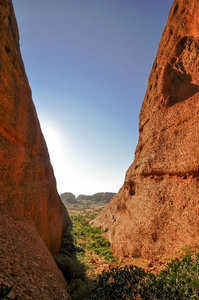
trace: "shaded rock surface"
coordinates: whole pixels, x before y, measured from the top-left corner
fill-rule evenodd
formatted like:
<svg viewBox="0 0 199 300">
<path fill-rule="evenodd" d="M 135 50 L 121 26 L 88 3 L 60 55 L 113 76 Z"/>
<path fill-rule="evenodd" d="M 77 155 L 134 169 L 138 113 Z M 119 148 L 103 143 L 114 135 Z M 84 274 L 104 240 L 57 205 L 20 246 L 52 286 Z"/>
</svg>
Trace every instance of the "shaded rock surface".
<svg viewBox="0 0 199 300">
<path fill-rule="evenodd" d="M 23 299 L 68 299 L 65 289 L 65 281 L 56 266 L 50 253 L 54 254 L 58 252 L 61 242 L 63 230 L 70 222 L 67 212 L 59 197 L 56 188 L 56 184 L 47 149 L 32 100 L 30 87 L 25 72 L 19 46 L 19 36 L 11 0 L 0 0 L 0 281 L 13 286 L 13 290 L 19 295 L 23 295 Z"/>
<path fill-rule="evenodd" d="M 171 253 L 186 245 L 199 244 L 199 158 L 199 17 L 199 0 L 175 0 L 171 9 L 166 27 L 163 33 L 159 46 L 158 52 L 150 74 L 147 89 L 140 113 L 139 126 L 139 139 L 135 154 L 135 160 L 127 171 L 124 184 L 117 195 L 109 203 L 94 221 L 94 225 L 99 225 L 109 229 L 107 236 L 111 243 L 114 253 L 119 256 L 148 257 L 164 253 Z"/>
</svg>

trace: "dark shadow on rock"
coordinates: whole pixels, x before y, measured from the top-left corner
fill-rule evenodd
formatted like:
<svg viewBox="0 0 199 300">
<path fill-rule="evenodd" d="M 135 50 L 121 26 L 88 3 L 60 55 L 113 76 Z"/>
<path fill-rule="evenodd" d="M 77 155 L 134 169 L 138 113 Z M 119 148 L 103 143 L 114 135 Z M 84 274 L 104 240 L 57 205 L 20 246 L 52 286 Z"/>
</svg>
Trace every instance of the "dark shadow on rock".
<svg viewBox="0 0 199 300">
<path fill-rule="evenodd" d="M 199 86 L 195 84 L 192 83 L 192 79 L 191 75 L 186 73 L 183 67 L 183 63 L 181 66 L 181 72 L 173 68 L 171 64 L 168 64 L 165 69 L 164 74 L 163 83 L 164 81 L 163 88 L 163 95 L 167 106 L 171 106 L 179 102 L 184 101 L 193 96 L 197 93 L 199 92 Z"/>
</svg>

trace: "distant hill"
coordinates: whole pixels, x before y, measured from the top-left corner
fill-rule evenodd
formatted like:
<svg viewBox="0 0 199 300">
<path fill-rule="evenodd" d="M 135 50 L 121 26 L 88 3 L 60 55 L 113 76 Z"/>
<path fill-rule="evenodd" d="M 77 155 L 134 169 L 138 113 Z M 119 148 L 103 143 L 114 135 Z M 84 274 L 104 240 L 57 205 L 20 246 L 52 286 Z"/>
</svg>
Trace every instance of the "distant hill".
<svg viewBox="0 0 199 300">
<path fill-rule="evenodd" d="M 78 203 L 74 194 L 70 193 L 64 193 L 60 195 L 61 199 L 64 204 L 76 204 Z"/>
<path fill-rule="evenodd" d="M 71 213 L 82 212 L 86 212 L 91 211 L 89 212 L 95 211 L 99 211 L 112 199 L 115 194 L 116 193 L 107 192 L 97 193 L 93 195 L 85 195 L 81 194 L 76 198 L 74 194 L 67 192 L 60 195 L 62 201 L 69 211 Z"/>
</svg>

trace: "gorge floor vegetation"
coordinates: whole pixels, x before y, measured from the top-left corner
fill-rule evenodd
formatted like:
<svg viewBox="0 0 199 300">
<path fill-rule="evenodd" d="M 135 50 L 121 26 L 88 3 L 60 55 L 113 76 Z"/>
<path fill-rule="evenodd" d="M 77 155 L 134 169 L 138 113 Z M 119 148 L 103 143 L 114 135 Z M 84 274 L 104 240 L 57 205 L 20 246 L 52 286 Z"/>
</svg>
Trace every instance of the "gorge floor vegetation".
<svg viewBox="0 0 199 300">
<path fill-rule="evenodd" d="M 166 268 L 156 275 L 150 273 L 146 273 L 143 269 L 136 266 L 126 266 L 123 268 L 113 268 L 109 271 L 103 271 L 102 274 L 97 277 L 89 300 L 102 300 L 141 299 L 147 300 L 158 299 L 165 300 L 172 299 L 176 300 L 193 299 L 199 299 L 199 256 L 198 254 L 194 256 L 187 255 L 181 260 L 175 260 L 168 264 Z"/>
<path fill-rule="evenodd" d="M 70 216 L 73 223 L 73 227 L 72 232 L 77 253 L 77 257 L 81 260 L 86 261 L 87 256 L 93 257 L 94 260 L 100 257 L 109 262 L 112 262 L 117 260 L 110 249 L 110 244 L 108 240 L 103 236 L 104 230 L 99 227 L 92 226 L 89 222 L 96 215 L 92 214 L 82 215 L 78 214 L 74 214 Z"/>
<path fill-rule="evenodd" d="M 93 219 L 96 215 L 95 213 L 87 213 L 83 215 L 78 213 L 70 215 L 73 224 L 72 229 L 64 231 L 61 248 L 59 252 L 54 258 L 59 268 L 62 272 L 68 284 L 68 291 L 72 299 L 73 300 L 78 300 L 89 299 L 91 291 L 94 287 L 95 280 L 97 275 L 91 262 L 102 261 L 108 264 L 117 260 L 110 249 L 110 244 L 108 240 L 103 237 L 104 230 L 99 227 L 95 227 L 90 225 L 89 221 Z"/>
<path fill-rule="evenodd" d="M 133 260 L 119 260 L 115 258 L 110 248 L 110 243 L 103 237 L 104 230 L 99 227 L 91 226 L 90 221 L 96 216 L 96 212 L 80 214 L 79 212 L 70 215 L 73 225 L 71 231 L 66 231 L 63 237 L 61 250 L 59 254 L 55 256 L 55 260 L 66 279 L 68 284 L 68 291 L 72 300 L 119 300 L 123 299 L 127 300 L 136 299 L 152 300 L 159 299 L 172 299 L 176 300 L 193 299 L 199 299 L 199 259 L 198 248 L 185 246 L 182 251 L 173 256 L 173 260 L 168 263 L 169 259 L 165 259 L 165 264 L 163 257 L 158 258 L 149 263 L 149 261 L 132 259 Z M 101 265 L 98 270 L 95 265 Z M 153 265 L 152 269 L 150 269 L 149 265 Z M 159 266 L 158 261 L 162 263 Z"/>
</svg>

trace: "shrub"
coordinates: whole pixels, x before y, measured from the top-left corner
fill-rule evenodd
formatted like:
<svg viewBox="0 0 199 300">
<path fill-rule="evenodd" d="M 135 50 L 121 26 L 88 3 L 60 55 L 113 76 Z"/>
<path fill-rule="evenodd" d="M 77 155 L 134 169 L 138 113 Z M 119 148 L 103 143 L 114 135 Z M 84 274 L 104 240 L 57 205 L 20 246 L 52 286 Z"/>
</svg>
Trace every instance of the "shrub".
<svg viewBox="0 0 199 300">
<path fill-rule="evenodd" d="M 198 255 L 195 260 L 192 259 L 191 255 L 187 255 L 181 260 L 173 261 L 168 265 L 166 269 L 162 271 L 156 276 L 152 275 L 152 274 L 148 276 L 148 280 L 141 285 L 142 288 L 140 293 L 143 299 L 199 299 L 199 259 Z"/>
<path fill-rule="evenodd" d="M 74 240 L 70 230 L 71 229 L 67 230 L 69 229 L 65 230 L 63 234 L 61 247 L 59 253 L 65 254 L 66 255 L 70 257 L 72 257 L 76 255 L 76 249 L 74 244 Z"/>
<path fill-rule="evenodd" d="M 12 298 L 8 296 L 12 288 L 13 287 L 6 286 L 8 285 L 1 284 L 0 287 L 0 300 L 17 300 L 17 296 L 13 298 Z"/>
<path fill-rule="evenodd" d="M 92 280 L 87 278 L 86 280 L 77 279 L 73 279 L 70 284 L 68 288 L 68 291 L 70 295 L 72 300 L 81 300 L 88 299 L 89 297 L 94 284 Z"/>
<path fill-rule="evenodd" d="M 89 299 L 92 300 L 102 300 L 141 299 L 149 300 L 160 299 L 162 300 L 167 299 L 181 300 L 186 299 L 199 299 L 199 257 L 198 255 L 194 261 L 190 255 L 186 255 L 181 261 L 172 261 L 165 270 L 161 271 L 157 276 L 151 273 L 147 274 L 144 270 L 135 266 L 120 268 L 114 268 L 109 271 L 105 271 L 100 275 L 98 277 Z"/>
<path fill-rule="evenodd" d="M 0 288 L 0 300 L 6 299 L 12 288 L 13 287 L 9 287 L 6 285 L 1 285 Z"/>
<path fill-rule="evenodd" d="M 70 283 L 72 279 L 80 279 L 84 280 L 85 278 L 85 269 L 83 264 L 76 259 L 76 257 L 70 257 L 66 255 L 60 254 L 56 254 L 58 255 L 54 256 L 55 261 L 66 279 L 66 280 L 68 284 Z"/>
<path fill-rule="evenodd" d="M 61 248 L 58 254 L 54 256 L 55 261 L 63 274 L 68 284 L 68 291 L 70 294 L 72 300 L 80 300 L 86 299 L 87 296 L 90 290 L 89 291 L 88 279 L 86 279 L 85 269 L 85 265 L 77 259 L 77 255 L 78 251 L 83 253 L 83 249 L 79 247 L 75 247 L 74 243 L 73 238 L 70 231 L 66 230 L 63 235 Z"/>
<path fill-rule="evenodd" d="M 109 271 L 103 271 L 101 275 L 99 275 L 96 281 L 95 286 L 90 296 L 90 300 L 99 300 L 101 299 L 106 300 L 115 299 L 113 300 L 122 299 L 135 299 L 134 296 L 138 295 L 139 291 L 139 285 L 141 280 L 147 276 L 143 269 L 135 266 L 131 266 L 129 267 L 125 266 L 124 268 L 118 268 L 120 267 L 113 268 Z"/>
</svg>

